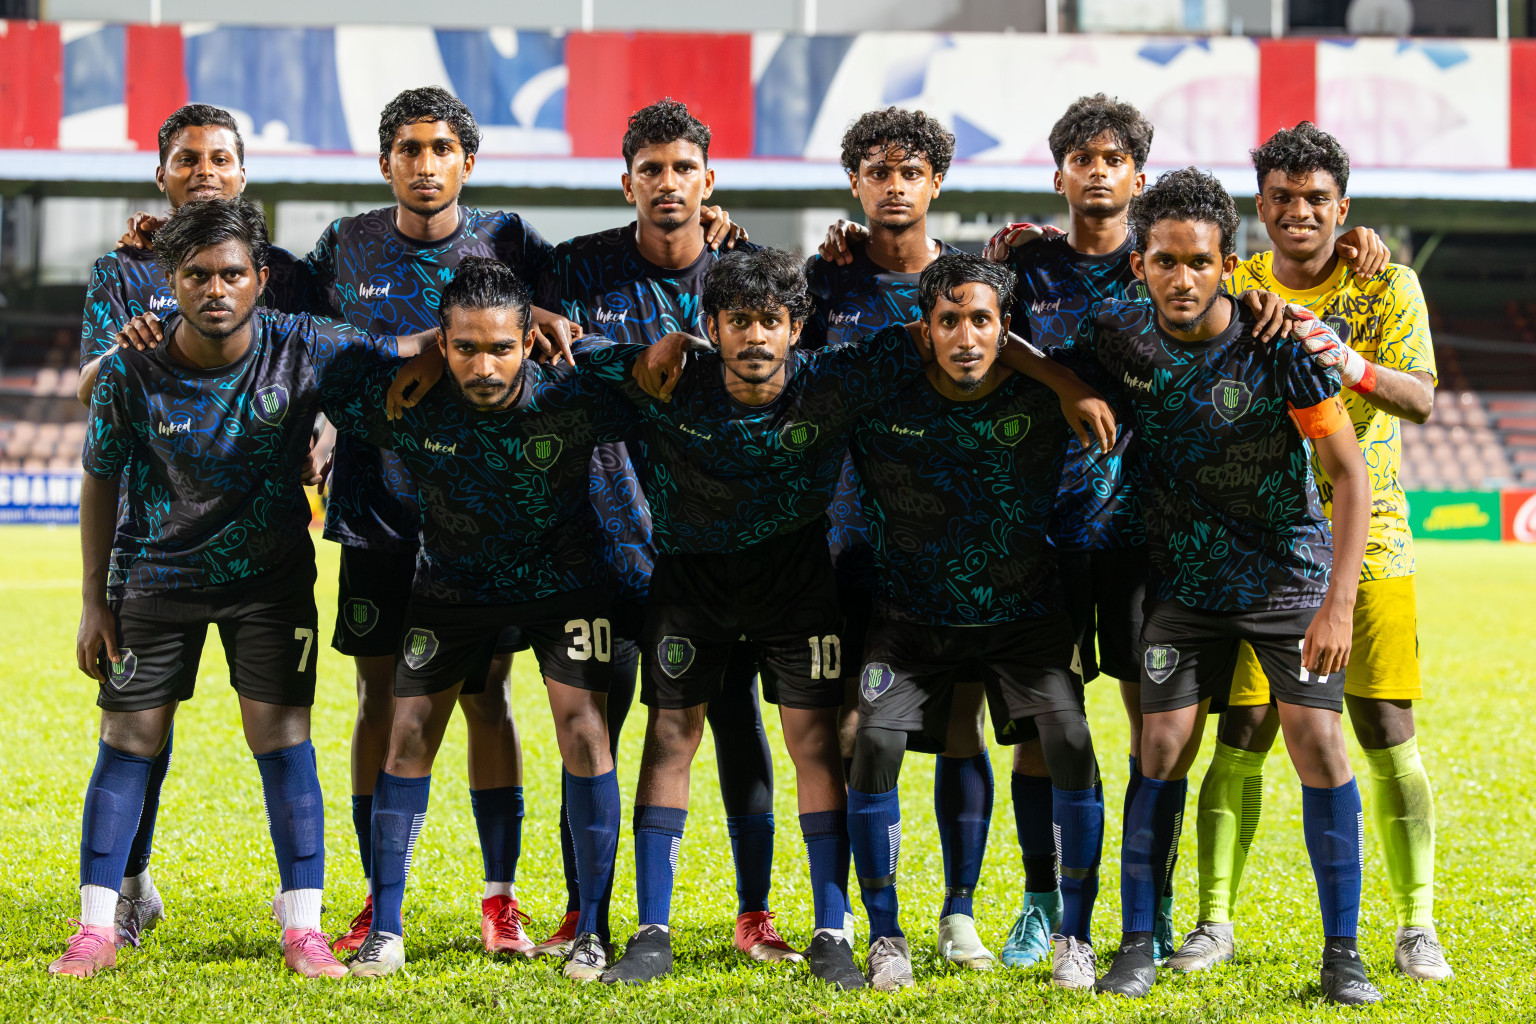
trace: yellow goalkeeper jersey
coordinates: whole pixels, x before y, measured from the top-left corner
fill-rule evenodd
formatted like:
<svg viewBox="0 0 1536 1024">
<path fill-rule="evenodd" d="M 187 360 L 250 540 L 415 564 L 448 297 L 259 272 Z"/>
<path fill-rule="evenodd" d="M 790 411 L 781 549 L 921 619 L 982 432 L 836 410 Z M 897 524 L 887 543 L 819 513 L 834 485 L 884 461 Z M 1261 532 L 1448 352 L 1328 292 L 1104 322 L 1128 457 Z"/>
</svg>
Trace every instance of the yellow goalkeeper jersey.
<svg viewBox="0 0 1536 1024">
<path fill-rule="evenodd" d="M 1343 340 L 1376 366 L 1407 372 L 1436 373 L 1427 309 L 1416 274 L 1408 267 L 1391 263 L 1363 286 L 1356 285 L 1342 260 L 1327 282 L 1306 292 L 1286 288 L 1273 277 L 1273 251 L 1258 253 L 1238 266 L 1227 286 L 1234 295 L 1249 289 L 1271 290 L 1289 301 L 1306 307 L 1335 327 Z M 1369 538 L 1362 568 L 1363 581 L 1410 576 L 1415 570 L 1406 499 L 1399 480 L 1402 444 L 1398 418 L 1371 405 L 1364 397 L 1346 389 L 1341 392 L 1371 476 L 1373 499 Z M 1313 464 L 1325 511 L 1331 514 L 1332 485 L 1313 452 Z"/>
</svg>

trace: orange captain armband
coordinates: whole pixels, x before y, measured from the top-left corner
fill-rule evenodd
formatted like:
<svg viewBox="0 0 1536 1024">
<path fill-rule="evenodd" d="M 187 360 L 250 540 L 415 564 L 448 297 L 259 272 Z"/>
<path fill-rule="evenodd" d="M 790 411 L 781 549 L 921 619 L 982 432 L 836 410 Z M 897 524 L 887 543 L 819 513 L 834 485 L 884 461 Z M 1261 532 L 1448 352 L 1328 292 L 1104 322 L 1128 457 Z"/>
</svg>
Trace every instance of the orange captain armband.
<svg viewBox="0 0 1536 1024">
<path fill-rule="evenodd" d="M 1350 420 L 1342 400 L 1339 396 L 1334 396 L 1314 406 L 1304 409 L 1290 408 L 1290 416 L 1303 436 L 1312 439 L 1322 438 L 1350 424 Z"/>
</svg>

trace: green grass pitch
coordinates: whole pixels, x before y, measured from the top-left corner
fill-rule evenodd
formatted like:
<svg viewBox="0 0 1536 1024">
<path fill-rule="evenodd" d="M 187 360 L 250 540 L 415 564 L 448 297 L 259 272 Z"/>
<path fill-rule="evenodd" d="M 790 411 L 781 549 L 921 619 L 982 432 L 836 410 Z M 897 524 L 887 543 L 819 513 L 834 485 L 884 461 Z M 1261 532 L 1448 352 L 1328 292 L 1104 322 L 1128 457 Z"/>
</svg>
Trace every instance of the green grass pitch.
<svg viewBox="0 0 1536 1024">
<path fill-rule="evenodd" d="M 708 739 L 700 753 L 674 908 L 677 969 L 670 980 L 641 990 L 574 989 L 549 962 L 492 961 L 478 944 L 479 854 L 466 791 L 463 726 L 452 727 L 436 767 L 431 812 L 415 858 L 405 906 L 409 963 L 403 974 L 373 982 L 305 982 L 285 972 L 268 906 L 276 875 L 260 807 L 258 775 L 243 742 L 215 632 L 210 636 L 198 698 L 181 709 L 173 768 L 165 786 L 153 865 L 170 917 L 114 971 L 85 983 L 45 975 L 76 915 L 80 801 L 96 750 L 95 686 L 73 667 L 73 640 L 79 612 L 77 534 L 73 529 L 12 527 L 0 531 L 0 714 L 4 721 L 0 785 L 0 1021 L 354 1020 L 704 1021 L 1315 1020 L 1341 1015 L 1319 1001 L 1316 965 L 1321 940 L 1293 773 L 1280 753 L 1269 761 L 1264 819 L 1243 879 L 1237 962 L 1206 978 L 1165 977 L 1149 999 L 1135 1003 L 1051 990 L 1046 970 L 962 974 L 943 968 L 932 952 L 941 882 L 928 757 L 911 755 L 902 782 L 907 827 L 901 867 L 904 923 L 915 952 L 916 988 L 891 997 L 872 992 L 836 994 L 811 982 L 801 968 L 748 964 L 730 948 L 734 880 Z M 1515 1022 L 1536 1019 L 1536 900 L 1528 877 L 1536 852 L 1529 709 L 1536 705 L 1532 612 L 1536 583 L 1536 547 L 1446 542 L 1419 545 L 1422 655 L 1431 698 L 1418 708 L 1421 745 L 1437 791 L 1439 828 L 1437 917 L 1457 978 L 1447 985 L 1414 985 L 1391 971 L 1392 922 L 1380 849 L 1368 834 L 1361 949 L 1388 1001 L 1370 1020 Z M 521 655 L 515 669 L 515 703 L 525 746 L 526 823 L 517 889 L 540 937 L 557 922 L 564 900 L 557 835 L 558 757 L 534 663 Z M 349 662 L 323 646 L 314 730 L 328 812 L 327 929 L 342 929 L 363 899 L 347 797 L 347 746 L 354 703 Z M 1090 686 L 1090 713 L 1109 798 L 1103 887 L 1094 922 L 1103 968 L 1118 936 L 1118 846 L 1127 736 L 1116 693 L 1102 681 Z M 1022 881 L 1007 787 L 1008 752 L 993 749 L 999 794 L 977 908 L 981 935 L 997 950 L 1013 918 Z M 786 938 L 803 946 L 811 933 L 808 877 L 796 821 L 791 768 L 770 720 L 776 750 L 778 839 L 773 905 Z M 614 927 L 621 938 L 633 928 L 632 847 L 627 828 L 642 730 L 626 731 L 620 765 L 624 806 Z M 1194 792 L 1209 756 L 1202 756 L 1191 784 L 1190 819 L 1177 872 L 1176 926 L 1187 931 L 1195 909 Z M 319 543 L 322 632 L 334 607 L 337 549 Z"/>
</svg>

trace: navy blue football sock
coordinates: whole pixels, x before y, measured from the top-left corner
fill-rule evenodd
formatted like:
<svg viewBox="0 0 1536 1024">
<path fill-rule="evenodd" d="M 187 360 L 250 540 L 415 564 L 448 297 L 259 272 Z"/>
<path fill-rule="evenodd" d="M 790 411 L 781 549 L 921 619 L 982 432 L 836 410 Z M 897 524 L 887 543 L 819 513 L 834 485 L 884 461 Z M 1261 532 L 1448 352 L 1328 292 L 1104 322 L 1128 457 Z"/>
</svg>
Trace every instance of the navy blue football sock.
<svg viewBox="0 0 1536 1024">
<path fill-rule="evenodd" d="M 774 847 L 774 815 L 771 812 L 727 817 L 727 826 L 732 848 L 737 880 L 738 914 L 768 910 Z"/>
<path fill-rule="evenodd" d="M 1013 772 L 1010 778 L 1017 836 L 1025 872 L 1025 891 L 1035 893 L 1055 892 L 1058 887 L 1053 821 L 1052 787 L 1050 778 L 1034 776 Z"/>
<path fill-rule="evenodd" d="M 850 788 L 848 795 L 848 830 L 861 894 L 869 919 L 871 941 L 883 937 L 900 937 L 904 935 L 899 926 L 896 875 L 901 839 L 901 824 L 898 791 L 894 788 L 882 794 L 866 794 Z"/>
<path fill-rule="evenodd" d="M 402 907 L 409 866 L 415 843 L 426 818 L 432 777 L 410 778 L 394 776 L 381 770 L 374 790 L 374 808 L 371 824 L 374 910 L 373 927 L 375 931 L 403 934 Z"/>
<path fill-rule="evenodd" d="M 306 740 L 295 745 L 255 756 L 260 773 L 272 840 L 283 891 L 295 889 L 322 889 L 324 884 L 325 844 L 323 798 L 316 768 L 315 752 L 311 742 Z"/>
<path fill-rule="evenodd" d="M 1178 845 L 1188 780 L 1166 781 L 1142 777 L 1138 785 L 1134 803 L 1126 816 L 1126 829 L 1122 842 L 1121 885 L 1123 932 L 1152 932 L 1170 861 Z"/>
<path fill-rule="evenodd" d="M 636 805 L 633 814 L 636 855 L 636 881 L 638 920 L 639 925 L 669 925 L 670 904 L 680 847 L 687 816 L 687 810 L 660 806 Z"/>
<path fill-rule="evenodd" d="M 373 807 L 373 794 L 353 794 L 351 798 L 352 804 L 352 819 L 359 849 L 360 861 L 365 878 L 372 878 L 371 837 L 371 819 Z"/>
<path fill-rule="evenodd" d="M 845 887 L 850 857 L 850 847 L 848 833 L 848 816 L 846 811 L 833 810 L 800 814 L 799 820 L 807 851 L 814 904 L 814 928 L 843 929 L 847 910 Z"/>
<path fill-rule="evenodd" d="M 1053 789 L 1054 820 L 1058 824 L 1060 839 L 1060 883 L 1063 911 L 1061 933 L 1091 945 L 1091 918 L 1099 887 L 1099 867 L 1104 827 L 1104 811 L 1098 789 L 1073 791 Z"/>
<path fill-rule="evenodd" d="M 610 938 L 605 894 L 610 893 L 620 825 L 620 799 L 615 768 L 595 777 L 576 777 L 567 771 L 563 773 L 563 786 L 568 798 L 569 821 L 580 901 L 577 934 L 595 933 L 605 942 Z"/>
<path fill-rule="evenodd" d="M 1128 758 L 1129 771 L 1124 799 L 1122 807 L 1122 836 L 1128 831 L 1129 815 L 1143 777 L 1139 769 L 1138 758 L 1131 754 Z"/>
<path fill-rule="evenodd" d="M 481 847 L 485 881 L 492 882 L 514 883 L 520 851 L 524 809 L 523 786 L 511 786 L 470 791 L 471 803 Z"/>
<path fill-rule="evenodd" d="M 956 914 L 973 916 L 973 892 L 979 880 L 987 841 L 994 800 L 994 781 L 989 755 L 985 751 L 968 758 L 937 757 L 935 761 L 934 804 L 941 846 L 946 891 L 940 917 Z"/>
<path fill-rule="evenodd" d="M 80 884 L 100 886 L 120 892 L 130 850 L 143 806 L 152 759 L 125 752 L 98 741 L 98 757 L 85 793 L 80 850 Z"/>
<path fill-rule="evenodd" d="M 562 784 L 560 814 L 560 836 L 562 863 L 567 895 L 566 914 L 580 911 L 580 892 L 576 861 L 576 857 L 569 815 L 569 791 L 566 779 L 570 773 L 566 772 L 562 776 Z"/>
<path fill-rule="evenodd" d="M 1305 839 L 1317 887 L 1324 935 L 1330 937 L 1356 937 L 1362 882 L 1363 831 L 1362 803 L 1356 780 L 1352 778 L 1347 784 L 1334 788 L 1314 788 L 1303 785 L 1303 819 Z"/>
<path fill-rule="evenodd" d="M 152 842 L 162 786 L 171 764 L 174 727 L 172 727 L 164 747 L 151 763 L 146 783 L 145 797 L 137 828 L 130 849 L 124 877 L 136 877 L 147 869 L 152 853 Z"/>
</svg>

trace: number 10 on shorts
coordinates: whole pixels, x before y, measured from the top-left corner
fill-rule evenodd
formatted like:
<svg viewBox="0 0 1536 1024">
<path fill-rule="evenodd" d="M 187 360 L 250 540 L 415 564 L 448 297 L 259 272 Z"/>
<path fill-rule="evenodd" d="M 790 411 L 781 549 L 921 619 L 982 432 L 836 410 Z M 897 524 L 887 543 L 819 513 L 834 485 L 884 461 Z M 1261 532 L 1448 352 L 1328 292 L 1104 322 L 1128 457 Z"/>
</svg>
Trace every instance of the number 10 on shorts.
<svg viewBox="0 0 1536 1024">
<path fill-rule="evenodd" d="M 809 638 L 811 668 L 810 679 L 839 679 L 841 668 L 840 638 L 835 634 L 826 636 Z"/>
</svg>

